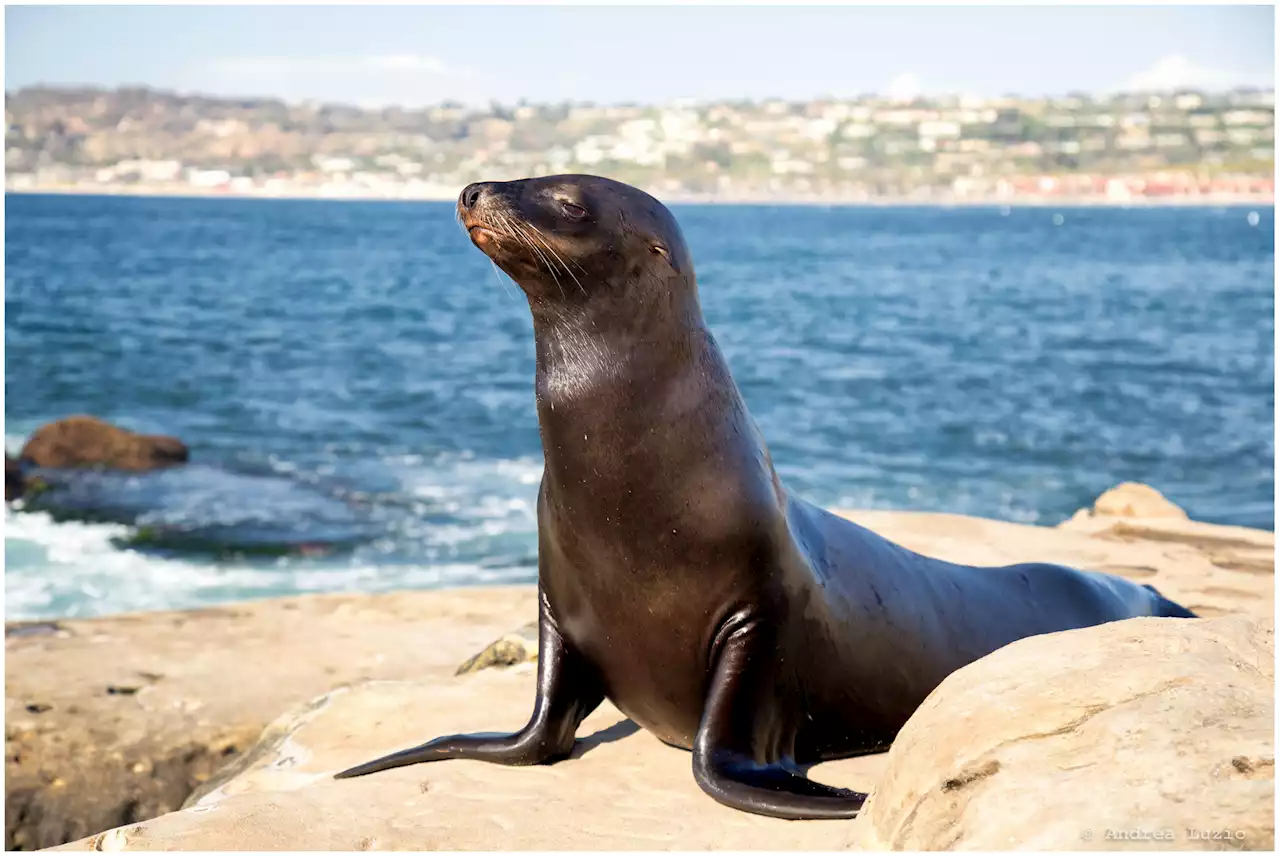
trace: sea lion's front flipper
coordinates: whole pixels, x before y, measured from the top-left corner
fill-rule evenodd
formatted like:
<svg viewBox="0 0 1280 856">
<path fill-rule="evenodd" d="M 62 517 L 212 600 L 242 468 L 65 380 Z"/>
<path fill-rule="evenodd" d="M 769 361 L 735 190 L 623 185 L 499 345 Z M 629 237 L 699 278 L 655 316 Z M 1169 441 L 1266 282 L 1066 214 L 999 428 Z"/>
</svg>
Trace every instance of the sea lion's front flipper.
<svg viewBox="0 0 1280 856">
<path fill-rule="evenodd" d="M 577 727 L 603 700 L 604 694 L 592 665 L 570 647 L 548 616 L 545 600 L 540 598 L 538 685 L 534 711 L 526 726 L 514 734 L 479 734 L 446 736 L 357 766 L 336 774 L 335 778 L 348 778 L 412 764 L 454 758 L 478 760 L 513 766 L 541 764 L 567 757 L 573 749 Z"/>
<path fill-rule="evenodd" d="M 754 747 L 781 745 L 762 734 L 772 726 L 762 719 L 770 715 L 758 705 L 769 679 L 767 672 L 771 646 L 763 643 L 761 625 L 747 618 L 722 631 L 708 696 L 693 749 L 693 768 L 695 779 L 703 790 L 719 802 L 732 808 L 782 819 L 846 819 L 856 817 L 868 795 L 814 782 L 795 771 L 783 757 L 766 757 L 764 761 L 756 760 L 763 754 Z"/>
</svg>

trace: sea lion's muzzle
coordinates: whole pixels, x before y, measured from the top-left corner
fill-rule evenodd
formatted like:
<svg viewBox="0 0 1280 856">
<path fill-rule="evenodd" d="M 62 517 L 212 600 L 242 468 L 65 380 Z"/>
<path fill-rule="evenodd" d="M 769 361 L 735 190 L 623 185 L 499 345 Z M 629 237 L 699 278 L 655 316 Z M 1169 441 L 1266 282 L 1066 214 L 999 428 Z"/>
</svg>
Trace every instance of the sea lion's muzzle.
<svg viewBox="0 0 1280 856">
<path fill-rule="evenodd" d="M 486 252 L 500 235 L 506 235 L 508 231 L 499 225 L 505 218 L 501 216 L 501 196 L 495 192 L 493 182 L 472 183 L 464 188 L 459 196 L 457 207 L 459 218 L 475 245 Z"/>
<path fill-rule="evenodd" d="M 459 197 L 458 204 L 461 211 L 468 211 L 474 209 L 484 196 L 491 190 L 492 182 L 480 182 L 478 183 L 473 183 L 464 188 Z"/>
</svg>

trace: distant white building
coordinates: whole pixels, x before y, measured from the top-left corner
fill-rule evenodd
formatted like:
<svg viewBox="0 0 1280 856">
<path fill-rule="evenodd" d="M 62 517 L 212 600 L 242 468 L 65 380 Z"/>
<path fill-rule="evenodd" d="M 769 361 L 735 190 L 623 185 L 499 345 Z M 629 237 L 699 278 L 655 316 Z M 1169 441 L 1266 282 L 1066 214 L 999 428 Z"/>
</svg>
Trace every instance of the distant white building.
<svg viewBox="0 0 1280 856">
<path fill-rule="evenodd" d="M 924 121 L 918 127 L 918 136 L 925 138 L 959 138 L 961 134 L 961 127 L 959 123 L 951 121 Z"/>
<path fill-rule="evenodd" d="M 801 130 L 804 137 L 814 141 L 821 141 L 830 137 L 839 127 L 839 121 L 832 118 L 820 118 L 806 121 Z"/>
<path fill-rule="evenodd" d="M 188 182 L 192 187 L 210 188 L 228 185 L 231 179 L 230 173 L 225 170 L 205 170 L 193 169 L 188 172 Z"/>
<path fill-rule="evenodd" d="M 777 175 L 806 174 L 814 172 L 814 166 L 809 162 L 792 158 L 787 153 L 783 153 L 773 159 L 771 165 L 772 172 Z"/>
<path fill-rule="evenodd" d="M 174 160 L 153 161 L 148 160 L 137 161 L 137 170 L 139 175 L 143 180 L 153 182 L 169 182 L 178 178 L 182 170 L 182 165 L 180 161 Z"/>
<path fill-rule="evenodd" d="M 555 172 L 562 170 L 572 161 L 572 151 L 563 147 L 553 147 L 547 151 L 545 156 L 549 169 L 548 171 Z"/>
<path fill-rule="evenodd" d="M 600 136 L 592 136 L 582 139 L 573 149 L 573 158 L 576 162 L 586 165 L 593 165 L 605 160 L 605 145 L 611 145 L 612 141 L 608 138 Z"/>
<path fill-rule="evenodd" d="M 1132 193 L 1124 179 L 1112 178 L 1107 180 L 1105 187 L 1105 193 L 1108 199 L 1119 202 L 1129 201 L 1132 197 Z"/>
<path fill-rule="evenodd" d="M 1223 114 L 1222 119 L 1223 123 L 1228 126 L 1239 125 L 1269 125 L 1274 123 L 1274 113 L 1257 110 L 1232 110 Z"/>
<path fill-rule="evenodd" d="M 1156 147 L 1161 148 L 1176 148 L 1184 146 L 1189 143 L 1189 139 L 1185 134 L 1174 132 L 1157 134 L 1154 139 Z"/>
<path fill-rule="evenodd" d="M 322 172 L 327 173 L 347 173 L 353 171 L 355 164 L 351 158 L 343 157 L 334 157 L 319 155 L 315 155 L 312 159 L 313 164 Z"/>
</svg>

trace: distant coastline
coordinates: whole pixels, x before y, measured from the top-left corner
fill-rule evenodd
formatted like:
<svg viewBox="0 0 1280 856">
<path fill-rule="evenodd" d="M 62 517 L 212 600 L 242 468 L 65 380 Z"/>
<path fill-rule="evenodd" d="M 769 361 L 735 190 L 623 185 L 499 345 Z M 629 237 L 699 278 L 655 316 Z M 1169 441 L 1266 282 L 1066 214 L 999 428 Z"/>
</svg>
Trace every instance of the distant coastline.
<svg viewBox="0 0 1280 856">
<path fill-rule="evenodd" d="M 1091 207 L 1274 207 L 1274 194 L 1212 193 L 1151 196 L 1136 196 L 1120 199 L 1101 194 L 1065 195 L 950 197 L 944 195 L 843 197 L 839 196 L 660 194 L 663 201 L 674 204 L 725 205 L 776 205 L 894 207 L 1008 207 L 1012 208 Z M 284 190 L 203 188 L 186 185 L 95 184 L 88 185 L 29 185 L 5 188 L 6 195 L 59 195 L 298 200 L 418 202 L 453 202 L 457 195 L 444 191 L 397 195 L 357 191 L 327 192 L 322 188 L 301 187 Z"/>
</svg>

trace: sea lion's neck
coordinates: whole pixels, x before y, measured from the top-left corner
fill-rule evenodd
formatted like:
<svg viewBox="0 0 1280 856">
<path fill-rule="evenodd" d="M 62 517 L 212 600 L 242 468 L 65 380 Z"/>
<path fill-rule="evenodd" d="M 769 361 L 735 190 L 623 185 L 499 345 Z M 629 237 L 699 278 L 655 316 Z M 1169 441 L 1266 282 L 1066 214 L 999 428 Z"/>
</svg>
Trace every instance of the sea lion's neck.
<svg viewBox="0 0 1280 856">
<path fill-rule="evenodd" d="M 536 389 L 540 406 L 557 407 L 565 414 L 582 402 L 594 412 L 601 397 L 627 396 L 627 388 L 638 372 L 646 373 L 656 387 L 684 372 L 709 337 L 696 297 L 688 300 L 673 299 L 641 308 L 589 303 L 582 305 L 532 306 L 536 353 Z"/>
<path fill-rule="evenodd" d="M 579 508 L 578 524 L 592 514 L 582 503 L 606 507 L 618 496 L 644 497 L 656 504 L 678 502 L 685 474 L 696 471 L 700 478 L 716 478 L 724 489 L 741 492 L 744 480 L 771 494 L 776 481 L 762 437 L 754 425 L 724 359 L 695 306 L 693 311 L 651 314 L 640 318 L 614 313 L 535 319 L 538 413 L 545 461 L 544 490 Z"/>
</svg>

